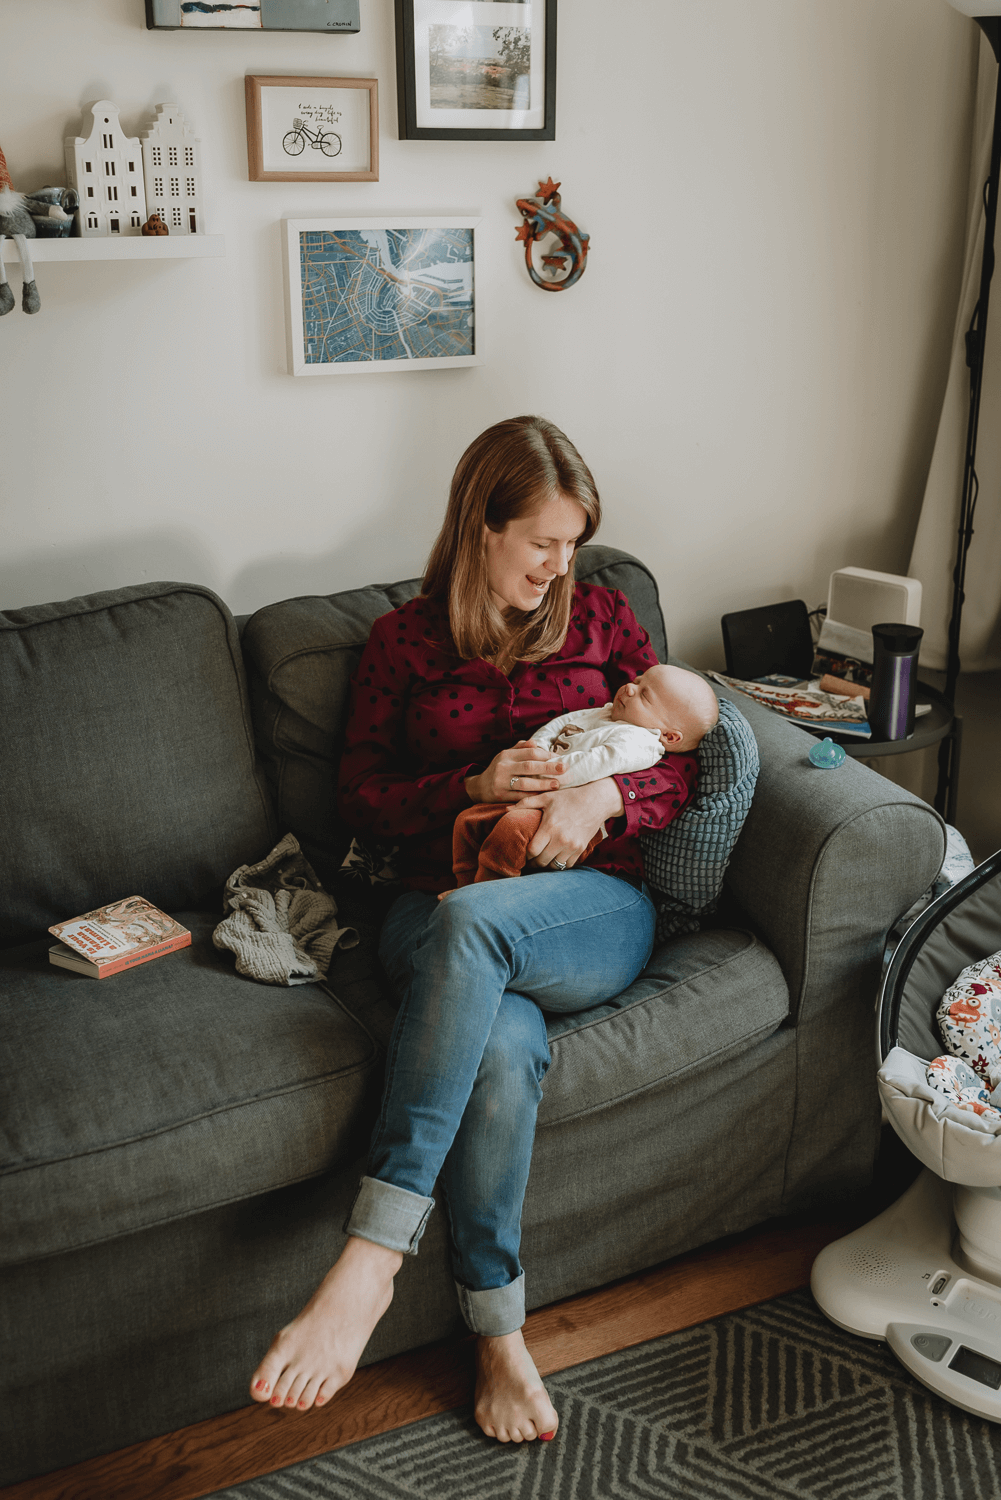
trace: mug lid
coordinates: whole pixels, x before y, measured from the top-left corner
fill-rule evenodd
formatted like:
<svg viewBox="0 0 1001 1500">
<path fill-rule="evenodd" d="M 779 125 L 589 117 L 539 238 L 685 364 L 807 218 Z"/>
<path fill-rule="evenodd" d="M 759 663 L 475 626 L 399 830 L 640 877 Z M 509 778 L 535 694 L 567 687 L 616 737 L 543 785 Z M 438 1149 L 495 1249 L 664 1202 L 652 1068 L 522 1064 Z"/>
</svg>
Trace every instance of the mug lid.
<svg viewBox="0 0 1001 1500">
<path fill-rule="evenodd" d="M 871 627 L 873 637 L 879 641 L 885 650 L 898 654 L 909 653 L 917 648 L 923 636 L 923 631 L 921 627 L 904 623 L 879 623 Z"/>
</svg>

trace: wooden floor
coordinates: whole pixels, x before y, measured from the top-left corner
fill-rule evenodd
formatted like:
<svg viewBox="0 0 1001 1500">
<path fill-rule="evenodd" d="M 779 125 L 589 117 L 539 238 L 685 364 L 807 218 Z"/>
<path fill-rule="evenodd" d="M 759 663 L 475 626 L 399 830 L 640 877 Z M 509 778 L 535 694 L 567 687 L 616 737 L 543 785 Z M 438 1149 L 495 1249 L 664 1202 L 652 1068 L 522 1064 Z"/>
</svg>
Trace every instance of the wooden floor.
<svg viewBox="0 0 1001 1500">
<path fill-rule="evenodd" d="M 472 1389 L 472 1337 L 429 1346 L 362 1369 L 328 1409 L 298 1415 L 255 1405 L 2 1490 L 3 1500 L 191 1500 L 366 1438 L 469 1403 Z M 855 1227 L 853 1222 L 769 1226 L 687 1255 L 629 1279 L 530 1313 L 525 1328 L 526 1341 L 543 1375 L 656 1338 L 807 1285 L 813 1259 L 822 1247 Z"/>
</svg>

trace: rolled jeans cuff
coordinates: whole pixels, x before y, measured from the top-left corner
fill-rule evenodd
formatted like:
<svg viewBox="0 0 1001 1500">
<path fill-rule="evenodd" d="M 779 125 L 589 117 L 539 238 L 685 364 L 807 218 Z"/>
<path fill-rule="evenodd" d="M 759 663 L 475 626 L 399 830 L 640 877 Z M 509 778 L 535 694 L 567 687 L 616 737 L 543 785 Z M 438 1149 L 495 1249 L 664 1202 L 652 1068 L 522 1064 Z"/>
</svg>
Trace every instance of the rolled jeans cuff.
<svg viewBox="0 0 1001 1500">
<path fill-rule="evenodd" d="M 416 1194 L 380 1180 L 365 1176 L 361 1180 L 343 1232 L 406 1254 L 417 1255 L 417 1247 L 435 1203 L 434 1199 Z"/>
<path fill-rule="evenodd" d="M 524 1271 L 516 1279 L 503 1287 L 477 1291 L 455 1282 L 462 1315 L 468 1326 L 473 1332 L 483 1336 L 500 1336 L 519 1330 L 525 1322 L 525 1284 Z"/>
</svg>

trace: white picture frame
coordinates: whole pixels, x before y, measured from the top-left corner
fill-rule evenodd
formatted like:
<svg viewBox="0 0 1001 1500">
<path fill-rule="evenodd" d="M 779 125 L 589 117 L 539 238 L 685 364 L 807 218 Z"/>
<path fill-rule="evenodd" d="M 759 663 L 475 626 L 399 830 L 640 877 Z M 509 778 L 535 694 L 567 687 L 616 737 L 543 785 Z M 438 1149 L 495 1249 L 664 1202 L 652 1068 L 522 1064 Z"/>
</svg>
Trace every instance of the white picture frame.
<svg viewBox="0 0 1001 1500">
<path fill-rule="evenodd" d="M 346 216 L 282 220 L 282 242 L 288 372 L 295 376 L 397 372 L 470 367 L 482 363 L 477 352 L 475 244 L 479 217 Z"/>
</svg>

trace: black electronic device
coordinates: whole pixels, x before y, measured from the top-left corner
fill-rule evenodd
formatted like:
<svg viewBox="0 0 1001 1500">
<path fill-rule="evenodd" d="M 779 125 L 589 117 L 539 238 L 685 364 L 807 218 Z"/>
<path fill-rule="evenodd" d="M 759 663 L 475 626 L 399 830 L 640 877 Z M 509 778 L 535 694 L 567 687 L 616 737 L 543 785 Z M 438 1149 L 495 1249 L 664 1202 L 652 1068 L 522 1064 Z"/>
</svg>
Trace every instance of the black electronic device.
<svg viewBox="0 0 1001 1500">
<path fill-rule="evenodd" d="M 801 599 L 726 614 L 721 619 L 727 674 L 747 681 L 775 674 L 800 679 L 808 679 L 812 672 L 814 648 L 807 607 Z"/>
</svg>

